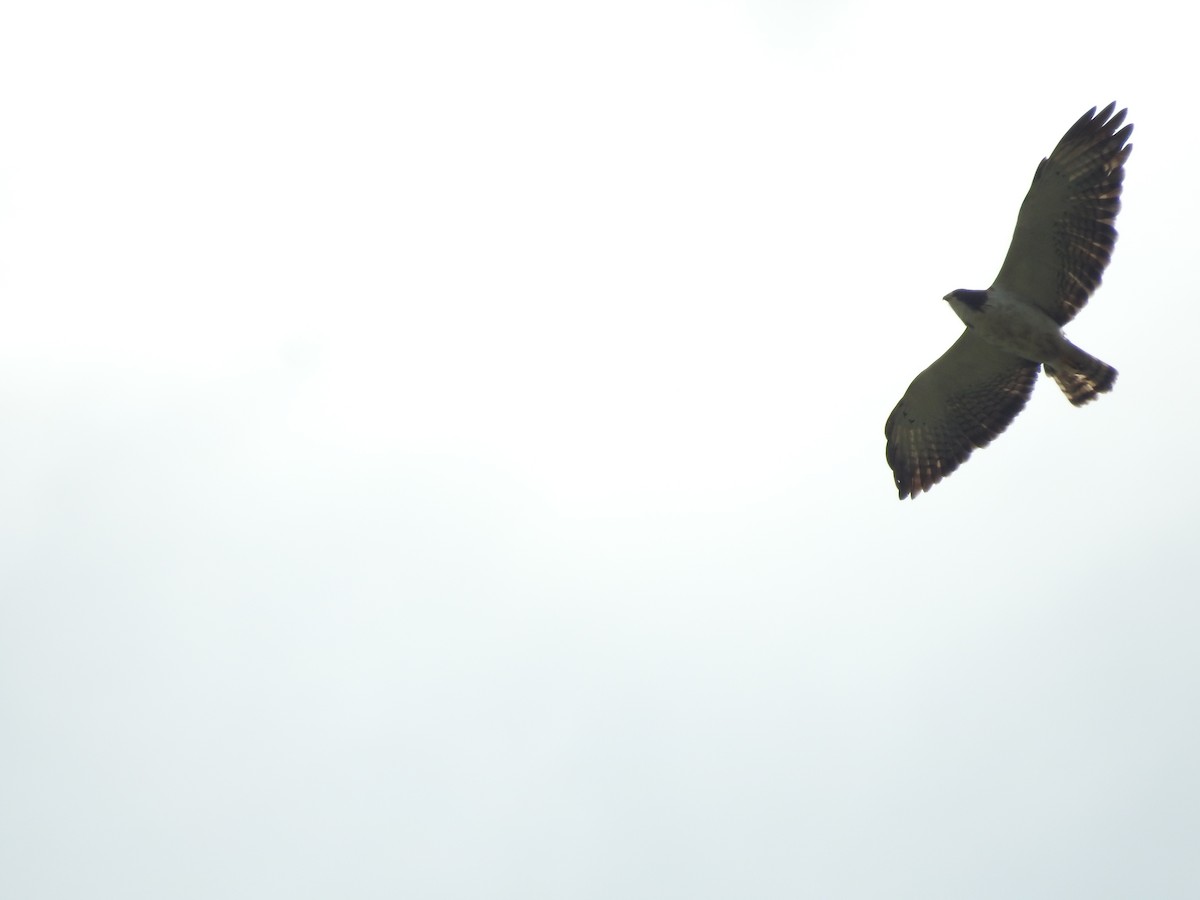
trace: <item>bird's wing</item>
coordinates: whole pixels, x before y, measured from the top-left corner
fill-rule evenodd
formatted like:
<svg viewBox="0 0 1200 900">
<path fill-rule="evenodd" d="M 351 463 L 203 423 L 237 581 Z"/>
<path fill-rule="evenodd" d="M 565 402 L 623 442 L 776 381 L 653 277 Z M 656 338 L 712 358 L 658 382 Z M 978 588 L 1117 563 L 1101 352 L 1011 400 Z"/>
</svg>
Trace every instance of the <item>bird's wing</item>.
<svg viewBox="0 0 1200 900">
<path fill-rule="evenodd" d="M 966 460 L 974 449 L 984 447 L 1007 427 L 1025 405 L 1036 381 L 1039 365 L 1003 351 L 978 338 L 968 329 L 941 357 L 916 377 L 885 423 L 886 453 L 901 499 L 926 491 Z"/>
<path fill-rule="evenodd" d="M 1117 234 L 1114 223 L 1120 207 L 1124 165 L 1133 147 L 1126 144 L 1134 126 L 1120 127 L 1128 111 L 1113 112 L 1116 104 L 1110 104 L 1097 115 L 1094 107 L 1069 129 L 1049 157 L 1041 161 L 1020 211 L 1011 246 L 992 288 L 1024 297 L 1051 316 L 1061 326 L 1073 318 L 1100 284 L 1102 273 L 1109 262 Z"/>
</svg>

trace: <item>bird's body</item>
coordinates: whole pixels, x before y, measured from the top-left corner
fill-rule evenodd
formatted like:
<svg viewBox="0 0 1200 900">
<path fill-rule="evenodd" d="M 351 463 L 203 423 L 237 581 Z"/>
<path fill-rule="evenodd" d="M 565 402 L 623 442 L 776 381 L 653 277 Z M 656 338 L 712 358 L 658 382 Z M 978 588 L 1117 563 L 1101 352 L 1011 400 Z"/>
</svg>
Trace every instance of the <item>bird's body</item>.
<svg viewBox="0 0 1200 900">
<path fill-rule="evenodd" d="M 953 346 L 915 379 L 886 422 L 887 455 L 901 499 L 929 489 L 1006 428 L 1026 403 L 1042 366 L 1075 405 L 1081 405 L 1112 389 L 1117 371 L 1069 342 L 1061 331 L 1097 287 L 1117 236 L 1113 223 L 1119 209 L 1124 163 L 1133 147 L 1126 144 L 1133 126 L 1120 127 L 1126 111 L 1112 115 L 1115 104 L 1096 115 L 1094 107 L 1069 130 L 1052 154 L 1040 164 L 1020 212 L 1010 251 L 993 285 L 986 290 L 955 290 L 944 298 L 968 328 Z"/>
<path fill-rule="evenodd" d="M 992 289 L 988 291 L 954 291 L 945 298 L 966 326 L 990 344 L 1017 357 L 1042 364 L 1045 371 L 1054 378 L 1074 405 L 1080 405 L 1111 389 L 1117 377 L 1116 370 L 1082 350 L 1067 340 L 1058 324 L 1037 306 L 1002 290 Z"/>
<path fill-rule="evenodd" d="M 944 298 L 967 327 L 974 330 L 979 337 L 993 345 L 1023 358 L 1039 362 L 1053 362 L 1060 355 L 1064 339 L 1058 325 L 1044 312 L 1028 302 L 1000 291 L 955 291 Z"/>
</svg>

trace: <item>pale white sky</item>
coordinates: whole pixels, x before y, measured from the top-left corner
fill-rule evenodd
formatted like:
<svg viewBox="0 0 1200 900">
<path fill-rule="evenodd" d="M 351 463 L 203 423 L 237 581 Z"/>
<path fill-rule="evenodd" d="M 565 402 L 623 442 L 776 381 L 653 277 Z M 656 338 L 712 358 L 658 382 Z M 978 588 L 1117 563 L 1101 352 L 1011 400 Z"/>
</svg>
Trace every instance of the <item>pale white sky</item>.
<svg viewBox="0 0 1200 900">
<path fill-rule="evenodd" d="M 19 3 L 0 18 L 0 895 L 16 898 L 813 898 L 1194 898 L 1200 891 L 1200 685 L 1193 342 L 1197 330 L 1194 40 L 1176 5 L 747 2 L 239 3 Z M 1136 126 L 1113 265 L 1069 336 L 1122 372 L 1114 393 L 1079 411 L 1045 382 L 1010 430 L 927 496 L 900 504 L 884 459 L 883 421 L 911 379 L 961 332 L 942 295 L 991 283 L 1037 163 L 1086 109 L 1116 99 Z"/>
</svg>

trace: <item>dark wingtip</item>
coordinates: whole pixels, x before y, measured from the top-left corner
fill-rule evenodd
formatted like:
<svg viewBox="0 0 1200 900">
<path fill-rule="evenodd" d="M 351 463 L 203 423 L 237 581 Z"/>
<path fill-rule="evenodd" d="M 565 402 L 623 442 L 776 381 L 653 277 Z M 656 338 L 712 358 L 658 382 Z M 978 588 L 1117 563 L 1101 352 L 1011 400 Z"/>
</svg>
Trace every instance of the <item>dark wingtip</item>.
<svg viewBox="0 0 1200 900">
<path fill-rule="evenodd" d="M 1076 121 L 1069 131 L 1074 131 L 1082 128 L 1093 122 L 1096 115 L 1097 109 L 1094 105 Z"/>
</svg>

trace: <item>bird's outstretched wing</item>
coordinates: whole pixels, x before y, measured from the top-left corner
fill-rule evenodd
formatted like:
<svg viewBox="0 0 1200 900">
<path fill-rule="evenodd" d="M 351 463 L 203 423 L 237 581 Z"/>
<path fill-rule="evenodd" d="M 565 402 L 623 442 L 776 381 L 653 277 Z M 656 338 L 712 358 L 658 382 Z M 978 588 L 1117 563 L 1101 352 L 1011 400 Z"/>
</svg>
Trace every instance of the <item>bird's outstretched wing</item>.
<svg viewBox="0 0 1200 900">
<path fill-rule="evenodd" d="M 1127 111 L 1113 112 L 1116 104 L 1110 104 L 1097 114 L 1094 107 L 1069 129 L 1049 157 L 1041 161 L 1021 209 L 1009 251 L 992 288 L 1020 296 L 1050 315 L 1060 326 L 1068 322 L 1084 305 L 1100 283 L 1103 271 L 1109 262 L 1117 235 L 1114 224 L 1119 209 L 1125 163 L 1133 147 L 1126 144 L 1134 126 L 1121 127 Z"/>
<path fill-rule="evenodd" d="M 901 499 L 926 491 L 965 461 L 974 449 L 984 447 L 1010 424 L 1027 402 L 1037 378 L 1039 364 L 999 350 L 966 330 L 947 352 L 916 377 L 885 423 L 886 453 Z"/>
</svg>

